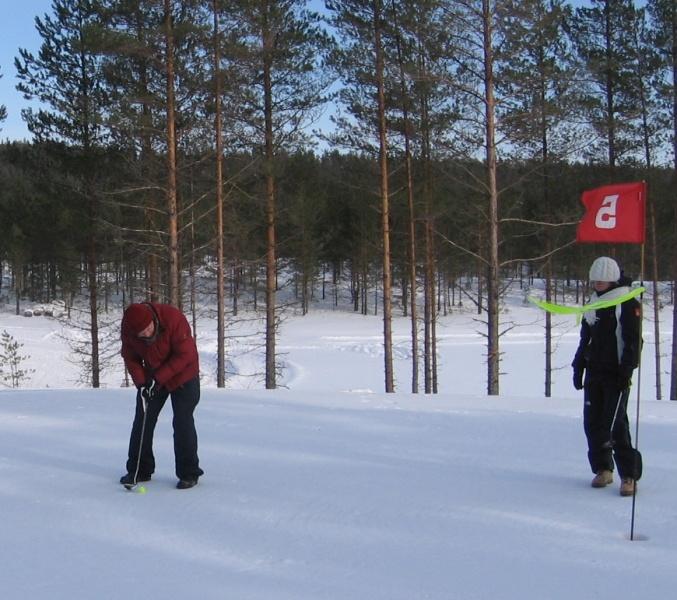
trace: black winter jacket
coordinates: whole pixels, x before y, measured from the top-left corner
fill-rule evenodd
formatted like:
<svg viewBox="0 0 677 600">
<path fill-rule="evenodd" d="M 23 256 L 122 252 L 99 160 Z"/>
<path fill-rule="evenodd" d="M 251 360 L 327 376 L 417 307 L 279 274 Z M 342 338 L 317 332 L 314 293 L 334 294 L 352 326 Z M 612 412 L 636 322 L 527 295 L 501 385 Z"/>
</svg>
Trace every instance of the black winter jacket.
<svg viewBox="0 0 677 600">
<path fill-rule="evenodd" d="M 579 346 L 572 364 L 575 369 L 586 369 L 589 377 L 614 379 L 619 376 L 631 377 L 633 370 L 637 367 L 641 350 L 640 333 L 641 305 L 634 297 L 619 305 L 596 310 L 594 317 L 587 313 L 581 325 Z M 593 295 L 591 302 L 607 299 L 612 291 L 616 294 L 630 292 L 629 287 L 617 285 L 600 296 Z"/>
</svg>

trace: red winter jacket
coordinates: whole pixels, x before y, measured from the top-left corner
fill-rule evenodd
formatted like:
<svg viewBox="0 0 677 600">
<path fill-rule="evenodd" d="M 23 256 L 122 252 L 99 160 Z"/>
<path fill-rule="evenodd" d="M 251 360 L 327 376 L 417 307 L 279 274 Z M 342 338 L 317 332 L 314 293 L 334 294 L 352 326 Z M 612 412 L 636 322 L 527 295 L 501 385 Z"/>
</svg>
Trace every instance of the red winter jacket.
<svg viewBox="0 0 677 600">
<path fill-rule="evenodd" d="M 153 303 L 146 303 L 155 315 L 157 334 L 151 343 L 138 338 L 136 332 L 131 331 L 123 316 L 121 328 L 122 349 L 121 354 L 134 383 L 137 387 L 145 384 L 150 377 L 154 377 L 158 384 L 171 392 L 200 374 L 197 348 L 188 321 L 181 311 L 172 305 Z"/>
</svg>

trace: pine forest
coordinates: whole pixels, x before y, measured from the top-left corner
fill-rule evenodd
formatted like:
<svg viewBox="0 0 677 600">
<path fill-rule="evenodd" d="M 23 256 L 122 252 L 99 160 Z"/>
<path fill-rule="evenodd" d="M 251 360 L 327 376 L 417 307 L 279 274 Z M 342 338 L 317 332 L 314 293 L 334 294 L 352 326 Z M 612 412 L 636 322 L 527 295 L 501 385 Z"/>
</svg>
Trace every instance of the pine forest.
<svg viewBox="0 0 677 600">
<path fill-rule="evenodd" d="M 110 303 L 169 302 L 194 315 L 198 297 L 209 295 L 218 329 L 218 386 L 225 386 L 229 323 L 251 310 L 261 312 L 266 388 L 277 388 L 276 329 L 290 299 L 305 315 L 314 296 L 330 297 L 340 284 L 350 291 L 351 310 L 383 317 L 384 391 L 394 392 L 391 321 L 394 316 L 411 318 L 412 392 L 437 393 L 435 349 L 438 317 L 460 301 L 475 308 L 486 336 L 486 393 L 500 394 L 500 309 L 507 282 L 543 278 L 547 301 L 583 304 L 590 262 L 601 254 L 615 257 L 628 275 L 646 286 L 645 314 L 658 310 L 660 301 L 675 307 L 677 272 L 677 4 L 672 0 L 326 0 L 53 0 L 50 12 L 35 18 L 41 46 L 16 49 L 15 64 L 0 64 L 0 77 L 15 71 L 27 106 L 21 113 L 33 138 L 0 143 L 0 299 L 20 312 L 24 303 L 60 301 L 68 308 L 81 301 L 86 315 L 82 351 L 89 386 L 98 387 L 109 350 L 101 332 Z M 646 244 L 576 244 L 576 227 L 582 215 L 581 192 L 604 184 L 644 181 L 647 186 Z M 673 329 L 673 348 L 663 348 L 672 377 L 661 397 L 677 401 L 677 336 Z M 8 111 L 0 105 L 0 129 Z M 550 349 L 549 315 L 544 334 Z"/>
</svg>

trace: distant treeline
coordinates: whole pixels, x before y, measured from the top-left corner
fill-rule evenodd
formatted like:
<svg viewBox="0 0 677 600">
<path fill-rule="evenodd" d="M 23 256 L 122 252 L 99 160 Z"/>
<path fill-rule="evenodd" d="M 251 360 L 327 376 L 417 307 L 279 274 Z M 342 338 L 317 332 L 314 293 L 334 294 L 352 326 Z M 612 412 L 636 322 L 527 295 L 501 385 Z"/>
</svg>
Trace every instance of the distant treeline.
<svg viewBox="0 0 677 600">
<path fill-rule="evenodd" d="M 374 174 L 377 167 L 372 158 L 352 154 L 299 152 L 279 155 L 276 163 L 278 188 L 277 251 L 279 262 L 307 282 L 331 264 L 338 273 L 347 268 L 358 278 L 377 279 L 380 257 L 379 199 Z M 71 181 L 67 168 L 72 153 L 64 145 L 16 143 L 0 144 L 0 221 L 4 229 L 0 241 L 0 258 L 21 282 L 20 289 L 28 300 L 46 301 L 59 296 L 66 290 L 80 289 L 87 248 L 88 203 Z M 557 164 L 548 195 L 550 207 L 542 204 L 541 178 L 528 163 L 504 162 L 499 165 L 500 218 L 512 219 L 501 228 L 501 256 L 504 277 L 511 277 L 519 268 L 538 275 L 547 259 L 528 260 L 542 253 L 546 234 L 563 248 L 549 259 L 554 279 L 586 280 L 588 264 L 600 253 L 613 253 L 631 277 L 639 278 L 641 255 L 638 246 L 568 245 L 575 237 L 575 224 L 583 213 L 580 192 L 604 182 L 604 169 L 593 165 Z M 97 226 L 98 259 L 102 265 L 116 265 L 120 272 L 132 274 L 138 297 L 145 295 L 149 263 L 158 265 L 159 290 L 166 282 L 166 238 L 161 210 L 148 212 L 144 201 L 149 189 L 130 189 L 130 160 L 111 149 L 96 159 L 105 166 L 96 187 L 101 200 Z M 466 184 L 468 177 L 481 177 L 484 166 L 477 161 L 458 165 L 456 161 L 433 161 L 432 218 L 436 234 L 435 265 L 449 279 L 485 275 L 476 256 L 482 256 L 482 241 L 486 234 L 485 204 L 479 192 Z M 265 255 L 265 213 L 260 159 L 254 154 L 238 154 L 224 158 L 225 176 L 224 246 L 226 263 L 233 269 L 262 268 Z M 185 157 L 179 195 L 181 261 L 186 273 L 189 263 L 200 266 L 214 263 L 214 171 L 204 156 Z M 675 248 L 674 239 L 672 170 L 653 169 L 649 193 L 656 207 L 659 279 L 669 279 Z M 392 163 L 392 252 L 395 281 L 407 277 L 407 209 L 403 165 Z M 627 167 L 618 176 L 628 181 L 641 179 L 647 172 Z M 568 224 L 554 230 L 538 224 L 545 221 Z"/>
</svg>

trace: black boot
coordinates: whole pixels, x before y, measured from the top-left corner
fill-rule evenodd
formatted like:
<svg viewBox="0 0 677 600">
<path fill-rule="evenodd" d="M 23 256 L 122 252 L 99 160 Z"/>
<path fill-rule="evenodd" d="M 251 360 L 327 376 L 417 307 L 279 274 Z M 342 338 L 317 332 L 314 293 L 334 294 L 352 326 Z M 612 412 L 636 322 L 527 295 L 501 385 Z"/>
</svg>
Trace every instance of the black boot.
<svg viewBox="0 0 677 600">
<path fill-rule="evenodd" d="M 140 482 L 146 482 L 151 480 L 151 475 L 139 474 L 136 479 L 136 483 L 134 480 L 134 473 L 127 473 L 120 478 L 120 483 L 126 486 L 130 486 Z"/>
<path fill-rule="evenodd" d="M 193 487 L 197 485 L 198 483 L 198 479 L 196 478 L 190 478 L 188 479 L 183 479 L 179 480 L 176 486 L 177 489 L 188 489 Z"/>
</svg>

